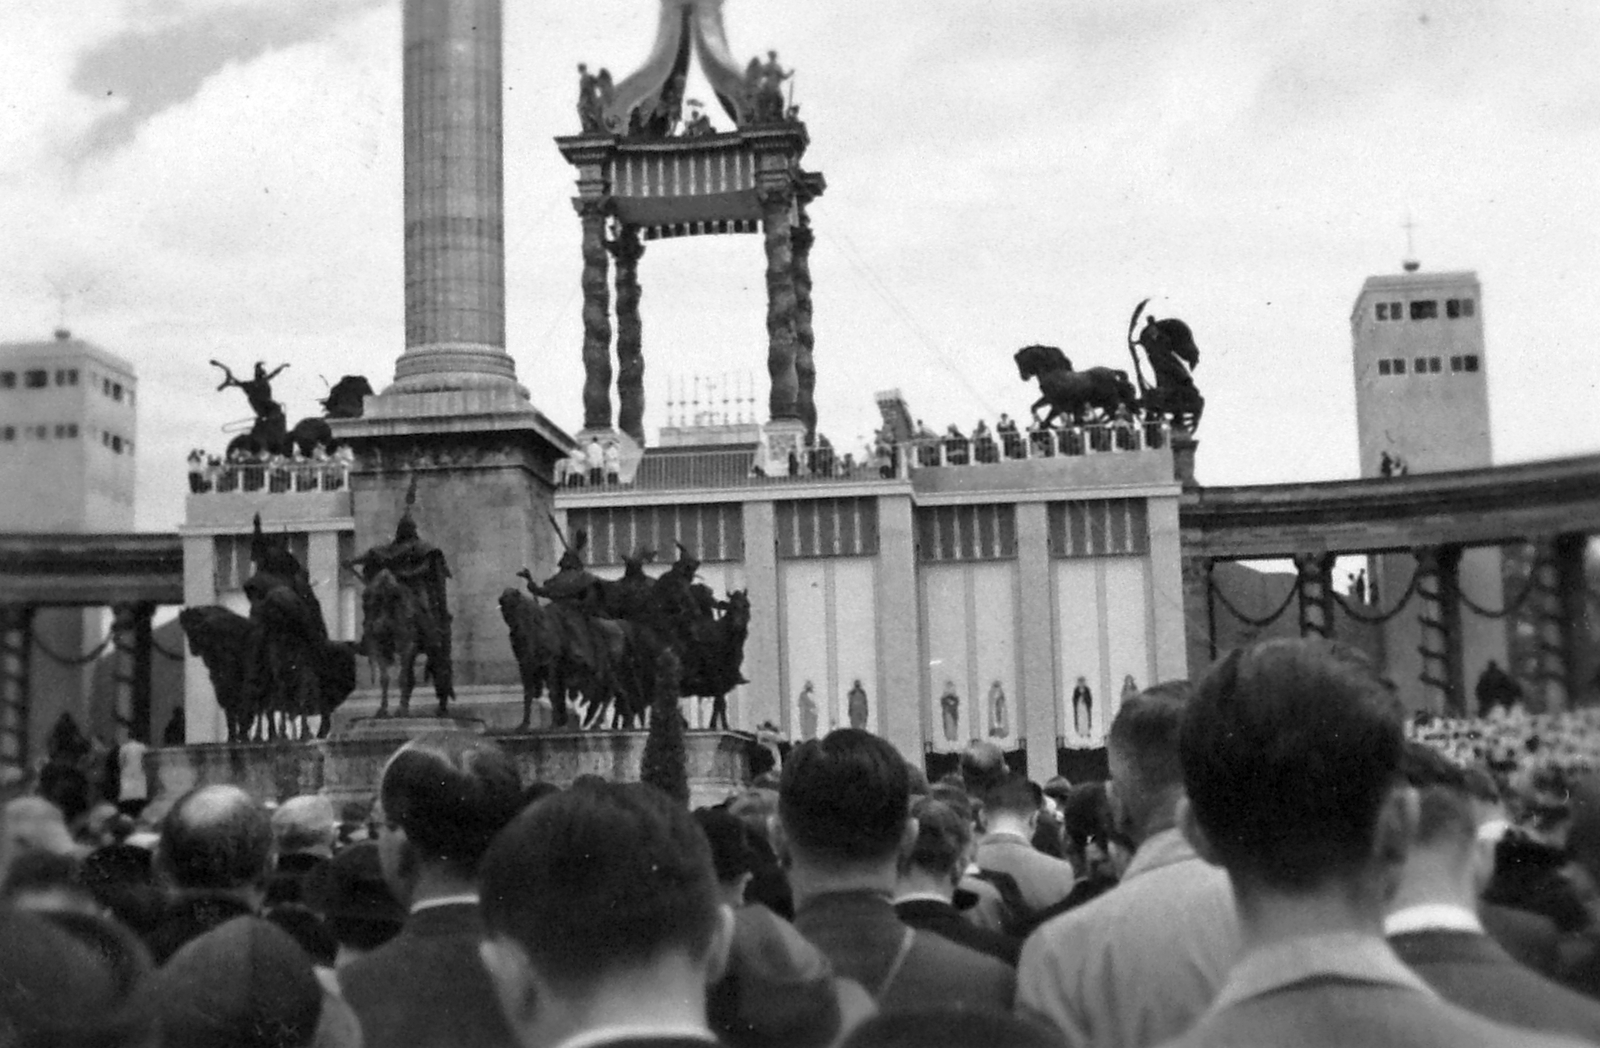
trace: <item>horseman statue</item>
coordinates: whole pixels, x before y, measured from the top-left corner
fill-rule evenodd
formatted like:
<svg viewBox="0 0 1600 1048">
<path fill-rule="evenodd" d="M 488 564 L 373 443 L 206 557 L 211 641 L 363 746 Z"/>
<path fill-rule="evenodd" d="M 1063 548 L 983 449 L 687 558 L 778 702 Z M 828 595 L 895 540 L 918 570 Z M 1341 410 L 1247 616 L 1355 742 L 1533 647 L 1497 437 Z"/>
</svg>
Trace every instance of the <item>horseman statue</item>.
<svg viewBox="0 0 1600 1048">
<path fill-rule="evenodd" d="M 1192 372 L 1199 364 L 1199 352 L 1187 323 L 1175 318 L 1157 319 L 1152 316 L 1145 316 L 1145 326 L 1135 341 L 1132 333 L 1149 301 L 1147 298 L 1137 306 L 1129 325 L 1129 346 L 1143 397 L 1142 407 L 1146 418 L 1165 417 L 1177 428 L 1193 432 L 1197 427 L 1204 409 L 1205 400 L 1194 383 Z M 1153 373 L 1154 384 L 1146 387 L 1135 346 L 1143 348 Z"/>
<path fill-rule="evenodd" d="M 558 562 L 558 570 L 541 587 L 525 570 L 520 574 L 526 579 L 528 591 L 551 602 L 565 653 L 579 668 L 579 673 L 590 678 L 607 678 L 609 674 L 607 645 L 595 638 L 594 619 L 604 611 L 604 583 L 588 570 L 583 559 L 588 537 L 586 530 L 580 527 L 569 545 L 558 528 L 557 533 L 564 546 L 564 552 Z"/>
<path fill-rule="evenodd" d="M 405 499 L 405 508 L 391 543 L 371 547 L 348 565 L 359 570 L 365 587 L 363 598 L 368 630 L 363 646 L 386 680 L 388 665 L 400 660 L 402 715 L 409 705 L 412 660 L 419 654 L 427 657 L 427 673 L 432 676 L 442 716 L 453 693 L 452 618 L 448 604 L 447 582 L 451 575 L 445 555 L 439 548 L 421 538 L 413 514 L 417 480 L 413 477 Z"/>
</svg>

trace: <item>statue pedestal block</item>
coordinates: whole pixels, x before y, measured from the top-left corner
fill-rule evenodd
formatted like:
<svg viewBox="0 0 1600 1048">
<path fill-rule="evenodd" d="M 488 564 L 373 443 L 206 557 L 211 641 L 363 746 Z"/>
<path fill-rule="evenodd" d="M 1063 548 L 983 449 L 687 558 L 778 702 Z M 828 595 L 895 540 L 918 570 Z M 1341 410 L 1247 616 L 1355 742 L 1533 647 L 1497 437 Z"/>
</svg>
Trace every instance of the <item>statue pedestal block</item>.
<svg viewBox="0 0 1600 1048">
<path fill-rule="evenodd" d="M 554 463 L 573 448 L 572 440 L 519 395 L 513 384 L 414 393 L 398 387 L 368 400 L 366 417 L 334 423 L 335 436 L 350 443 L 356 461 L 349 481 L 357 552 L 392 541 L 413 479 L 418 491 L 412 514 L 422 538 L 441 549 L 452 572 L 449 588 L 456 694 L 476 686 L 520 689 L 520 679 L 497 600 L 504 588 L 522 585 L 514 573 L 526 566 L 539 578 L 552 574 L 558 550 L 550 519 L 553 502 Z M 419 682 L 412 698 L 414 711 L 429 712 L 436 700 L 430 684 L 422 682 L 419 659 Z"/>
</svg>

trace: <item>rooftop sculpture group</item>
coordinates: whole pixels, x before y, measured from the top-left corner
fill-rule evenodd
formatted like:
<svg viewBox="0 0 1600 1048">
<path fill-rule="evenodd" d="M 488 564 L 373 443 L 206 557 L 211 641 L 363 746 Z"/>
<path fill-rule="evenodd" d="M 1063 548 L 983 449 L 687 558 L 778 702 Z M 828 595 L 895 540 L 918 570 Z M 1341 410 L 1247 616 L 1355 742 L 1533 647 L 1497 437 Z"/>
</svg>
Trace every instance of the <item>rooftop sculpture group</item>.
<svg viewBox="0 0 1600 1048">
<path fill-rule="evenodd" d="M 1126 371 L 1099 365 L 1079 373 L 1058 346 L 1030 345 L 1013 354 L 1022 380 L 1038 380 L 1041 396 L 1031 407 L 1036 417 L 1043 408 L 1049 408 L 1040 421 L 1045 426 L 1062 416 L 1074 423 L 1139 416 L 1147 420 L 1167 420 L 1176 428 L 1192 433 L 1198 425 L 1205 402 L 1190 374 L 1199 363 L 1199 353 L 1188 325 L 1177 318 L 1159 319 L 1147 316 L 1144 328 L 1135 339 L 1134 332 L 1149 300 L 1139 303 L 1130 321 L 1128 343 L 1138 387 L 1136 391 Z M 1143 348 L 1155 382 L 1146 384 L 1138 350 Z"/>
<path fill-rule="evenodd" d="M 657 138 L 680 134 L 692 137 L 711 133 L 713 129 L 700 101 L 684 98 L 691 52 L 696 52 L 722 108 L 738 129 L 797 120 L 798 110 L 785 95 L 784 85 L 794 74 L 779 63 L 777 52 L 769 49 L 764 60 L 755 56 L 742 69 L 732 57 L 723 27 L 720 0 L 663 0 L 656 43 L 644 66 L 618 84 L 606 68 L 592 73 L 586 64 L 580 64 L 577 110 L 582 133 Z"/>
<path fill-rule="evenodd" d="M 244 392 L 254 416 L 251 429 L 228 443 L 227 452 L 230 459 L 240 452 L 255 456 L 266 455 L 288 455 L 294 452 L 309 456 L 317 448 L 330 448 L 335 444 L 327 419 L 360 418 L 364 410 L 364 398 L 374 392 L 365 376 L 346 375 L 331 387 L 327 397 L 321 400 L 324 416 L 303 418 L 292 429 L 287 426 L 284 406 L 273 398 L 271 381 L 290 366 L 286 363 L 268 371 L 263 360 L 255 364 L 252 378 L 239 380 L 230 368 L 213 359 L 211 365 L 222 370 L 224 378 L 217 388 L 219 392 L 235 386 Z"/>
</svg>

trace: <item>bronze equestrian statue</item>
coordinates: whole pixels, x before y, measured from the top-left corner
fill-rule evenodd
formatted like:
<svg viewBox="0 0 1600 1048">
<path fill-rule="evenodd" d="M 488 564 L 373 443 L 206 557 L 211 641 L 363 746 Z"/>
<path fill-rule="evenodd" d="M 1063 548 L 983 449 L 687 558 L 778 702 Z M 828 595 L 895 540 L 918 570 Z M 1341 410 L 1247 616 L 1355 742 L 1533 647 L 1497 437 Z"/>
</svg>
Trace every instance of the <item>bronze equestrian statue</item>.
<svg viewBox="0 0 1600 1048">
<path fill-rule="evenodd" d="M 447 580 L 452 577 L 443 551 L 421 538 L 411 511 L 416 498 L 416 481 L 413 477 L 393 542 L 367 550 L 346 566 L 359 570 L 364 583 L 363 603 L 365 626 L 362 647 L 372 665 L 386 675 L 388 667 L 400 661 L 400 715 L 409 713 L 410 685 L 414 683 L 409 663 L 400 659 L 409 650 L 413 661 L 417 654 L 427 657 L 425 675 L 432 678 L 441 718 L 447 714 L 449 701 L 454 698 L 451 632 L 453 620 L 448 607 Z M 378 715 L 387 714 L 386 694 Z"/>
</svg>

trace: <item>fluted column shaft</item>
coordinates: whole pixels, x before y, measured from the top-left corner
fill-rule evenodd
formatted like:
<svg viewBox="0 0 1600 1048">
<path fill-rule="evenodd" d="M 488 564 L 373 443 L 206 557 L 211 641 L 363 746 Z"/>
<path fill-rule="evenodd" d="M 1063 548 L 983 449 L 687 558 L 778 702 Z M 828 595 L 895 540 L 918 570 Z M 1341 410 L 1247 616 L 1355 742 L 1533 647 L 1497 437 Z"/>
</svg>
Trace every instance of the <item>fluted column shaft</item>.
<svg viewBox="0 0 1600 1048">
<path fill-rule="evenodd" d="M 504 245 L 501 86 L 501 0 L 406 0 L 404 7 L 404 137 L 406 350 L 397 363 L 396 380 L 401 387 L 416 390 L 455 389 L 515 380 L 515 367 L 505 349 Z"/>
</svg>

